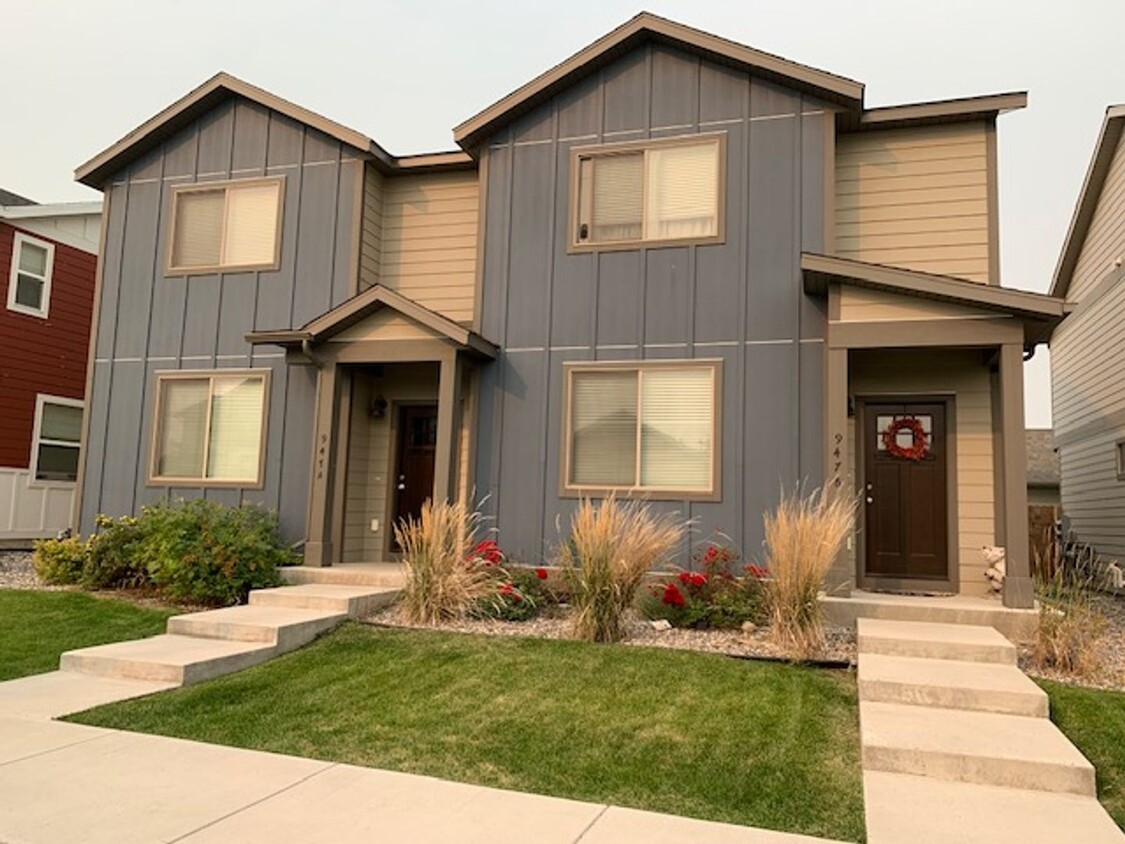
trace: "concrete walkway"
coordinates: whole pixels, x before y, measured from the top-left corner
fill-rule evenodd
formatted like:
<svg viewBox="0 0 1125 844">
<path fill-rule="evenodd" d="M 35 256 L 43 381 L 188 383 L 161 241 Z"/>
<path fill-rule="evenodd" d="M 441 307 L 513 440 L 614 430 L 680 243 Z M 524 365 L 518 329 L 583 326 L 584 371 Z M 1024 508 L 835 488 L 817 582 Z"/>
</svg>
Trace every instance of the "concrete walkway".
<svg viewBox="0 0 1125 844">
<path fill-rule="evenodd" d="M 129 844 L 133 842 L 230 842 L 284 844 L 367 842 L 464 842 L 562 844 L 611 844 L 618 842 L 730 844 L 816 844 L 820 839 L 450 782 L 432 778 L 47 720 L 0 715 L 0 840 L 8 844 Z M 0 685 L 0 699 L 11 698 L 8 682 Z"/>
<path fill-rule="evenodd" d="M 1016 667 L 1016 648 L 992 627 L 873 619 L 858 620 L 859 660 L 858 675 L 866 821 L 869 844 L 1025 844 L 1074 841 L 1084 844 L 1121 844 L 1125 838 L 1096 798 L 1094 768 L 1048 718 L 1048 696 Z"/>
</svg>

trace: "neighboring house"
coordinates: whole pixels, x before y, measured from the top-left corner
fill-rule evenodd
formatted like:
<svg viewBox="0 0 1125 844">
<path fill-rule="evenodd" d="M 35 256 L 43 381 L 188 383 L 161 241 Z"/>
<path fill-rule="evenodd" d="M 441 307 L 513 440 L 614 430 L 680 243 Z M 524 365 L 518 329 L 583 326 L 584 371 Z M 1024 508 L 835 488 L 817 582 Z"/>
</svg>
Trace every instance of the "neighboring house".
<svg viewBox="0 0 1125 844">
<path fill-rule="evenodd" d="M 1028 502 L 1030 506 L 1058 507 L 1060 503 L 1060 459 L 1054 447 L 1054 435 L 1052 429 L 1028 429 L 1026 433 L 1027 451 L 1027 478 Z"/>
<path fill-rule="evenodd" d="M 276 507 L 285 534 L 313 565 L 388 559 L 396 552 L 390 526 L 430 496 L 481 498 L 506 551 L 527 562 L 547 555 L 581 495 L 636 494 L 695 520 L 694 542 L 724 534 L 750 557 L 761 554 L 762 516 L 795 483 L 855 485 L 865 494 L 857 532 L 830 585 L 984 594 L 980 546 L 1009 546 L 1008 604 L 1030 606 L 1022 361 L 1062 316 L 1061 301 L 999 287 L 996 117 L 1026 103 L 1021 93 L 867 109 L 861 84 L 643 13 L 456 128 L 457 151 L 395 158 L 366 136 L 221 73 L 78 169 L 77 179 L 105 192 L 107 246 L 100 287 L 80 525 L 89 532 L 96 513 L 133 513 L 144 503 L 187 495 Z"/>
<path fill-rule="evenodd" d="M 0 189 L 0 408 L 0 542 L 10 544 L 53 535 L 70 525 L 79 459 L 79 444 L 101 218 L 101 202 L 42 205 Z"/>
<path fill-rule="evenodd" d="M 1061 502 L 1071 530 L 1078 540 L 1090 544 L 1107 559 L 1125 560 L 1125 131 L 1125 104 L 1108 108 L 1055 273 L 1050 294 L 1065 299 L 1071 312 L 1050 339 L 1055 443 L 1061 459 Z"/>
</svg>

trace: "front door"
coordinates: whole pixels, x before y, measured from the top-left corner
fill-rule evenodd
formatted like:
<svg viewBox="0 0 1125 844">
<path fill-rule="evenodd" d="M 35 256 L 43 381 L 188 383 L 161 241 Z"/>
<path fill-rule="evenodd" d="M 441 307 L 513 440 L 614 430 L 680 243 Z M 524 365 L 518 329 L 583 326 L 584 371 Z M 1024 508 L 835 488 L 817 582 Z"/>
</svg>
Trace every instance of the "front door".
<svg viewBox="0 0 1125 844">
<path fill-rule="evenodd" d="M 432 496 L 434 478 L 437 431 L 437 405 L 407 405 L 399 408 L 398 424 L 394 506 L 395 525 L 409 517 L 417 519 L 426 500 Z M 392 547 L 398 551 L 397 543 L 392 539 Z"/>
<path fill-rule="evenodd" d="M 866 403 L 863 417 L 865 468 L 862 496 L 865 519 L 865 584 L 872 588 L 899 589 L 923 588 L 948 589 L 951 581 L 948 550 L 946 405 L 940 402 Z"/>
</svg>

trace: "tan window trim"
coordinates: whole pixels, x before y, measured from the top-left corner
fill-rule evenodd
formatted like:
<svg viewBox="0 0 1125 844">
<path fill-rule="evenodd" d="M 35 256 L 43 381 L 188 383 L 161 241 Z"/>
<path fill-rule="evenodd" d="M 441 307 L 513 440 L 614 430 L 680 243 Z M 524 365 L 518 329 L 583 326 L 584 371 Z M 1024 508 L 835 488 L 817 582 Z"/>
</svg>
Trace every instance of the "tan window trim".
<svg viewBox="0 0 1125 844">
<path fill-rule="evenodd" d="M 677 246 L 721 244 L 725 242 L 725 209 L 727 162 L 727 132 L 708 132 L 662 138 L 575 147 L 570 150 L 567 249 L 568 253 L 632 250 L 646 248 L 665 248 Z M 718 169 L 716 235 L 691 238 L 646 239 L 592 243 L 578 240 L 578 229 L 584 209 L 579 207 L 581 166 L 583 161 L 602 155 L 642 151 L 667 147 L 695 145 L 714 141 L 718 146 Z M 647 194 L 647 167 L 643 173 L 646 183 L 642 196 Z"/>
<path fill-rule="evenodd" d="M 264 488 L 266 449 L 268 441 L 268 426 L 270 402 L 271 369 L 236 369 L 182 370 L 156 371 L 152 408 L 152 435 L 146 481 L 146 486 L 258 489 Z M 187 380 L 212 379 L 227 376 L 253 376 L 263 381 L 263 399 L 257 477 L 253 479 L 212 479 L 201 477 L 186 477 L 162 476 L 157 473 L 159 450 L 162 432 L 162 421 L 160 413 L 160 404 L 163 382 L 173 380 Z M 211 396 L 209 392 L 204 448 L 204 460 L 207 461 L 210 438 Z"/>
<path fill-rule="evenodd" d="M 589 362 L 577 361 L 564 363 L 562 419 L 563 442 L 560 454 L 559 498 L 599 498 L 614 494 L 626 497 L 639 497 L 651 500 L 684 501 L 722 501 L 721 466 L 721 437 L 723 360 L 715 358 Z M 712 449 L 711 483 L 708 489 L 682 489 L 639 486 L 591 486 L 577 485 L 569 483 L 572 440 L 571 414 L 573 373 L 584 372 L 627 371 L 635 372 L 665 369 L 705 369 L 712 370 Z M 639 468 L 640 436 L 637 440 L 638 455 L 636 459 Z M 638 411 L 638 426 L 642 422 Z"/>
<path fill-rule="evenodd" d="M 192 183 L 172 186 L 170 194 L 169 222 L 166 239 L 166 259 L 164 273 L 166 277 L 201 275 L 224 272 L 228 273 L 245 272 L 268 272 L 279 270 L 283 227 L 283 212 L 285 204 L 285 175 Z M 178 209 L 177 197 L 182 194 L 260 185 L 275 184 L 279 185 L 273 261 L 259 264 L 220 264 L 202 266 L 178 267 L 173 265 L 173 249 Z M 224 216 L 221 236 L 225 237 L 227 205 L 224 201 Z M 220 243 L 220 256 L 223 251 Z"/>
</svg>

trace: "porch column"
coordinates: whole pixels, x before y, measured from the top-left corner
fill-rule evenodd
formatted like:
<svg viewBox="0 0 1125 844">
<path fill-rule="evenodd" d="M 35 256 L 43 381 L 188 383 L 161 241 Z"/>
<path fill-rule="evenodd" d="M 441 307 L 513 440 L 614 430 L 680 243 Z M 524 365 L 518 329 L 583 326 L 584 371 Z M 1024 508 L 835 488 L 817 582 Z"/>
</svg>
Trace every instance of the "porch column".
<svg viewBox="0 0 1125 844">
<path fill-rule="evenodd" d="M 433 501 L 438 502 L 445 500 L 453 501 L 456 496 L 456 484 L 455 480 L 456 464 L 455 456 L 458 452 L 461 406 L 461 366 L 460 357 L 456 348 L 450 348 L 441 356 L 440 365 L 439 392 L 434 474 Z"/>
<path fill-rule="evenodd" d="M 1002 524 L 998 522 L 998 536 L 1006 550 L 1006 573 L 1003 592 L 1004 606 L 1015 608 L 1030 608 L 1034 606 L 1034 594 L 1029 555 L 1026 474 L 1026 442 L 1024 416 L 1023 366 L 1023 344 L 1007 343 L 1000 346 L 998 371 L 999 403 L 993 409 L 999 416 L 1001 435 L 997 444 L 1001 458 L 996 462 L 1002 474 L 996 488 L 1002 492 Z"/>
<path fill-rule="evenodd" d="M 848 484 L 849 470 L 849 444 L 847 440 L 848 420 L 847 412 L 848 398 L 848 349 L 827 347 L 825 351 L 824 386 L 824 482 L 830 495 L 842 493 L 849 495 L 854 492 Z M 826 586 L 829 590 L 854 588 L 856 581 L 851 548 L 846 545 L 839 552 L 830 572 Z M 854 548 L 854 531 L 849 544 Z"/>
<path fill-rule="evenodd" d="M 324 362 L 318 371 L 312 478 L 309 502 L 308 527 L 305 548 L 305 564 L 312 566 L 326 566 L 331 564 L 332 554 L 332 521 L 331 503 L 337 447 L 336 437 L 337 427 L 336 420 L 340 379 L 338 367 L 335 361 L 329 360 Z"/>
</svg>

